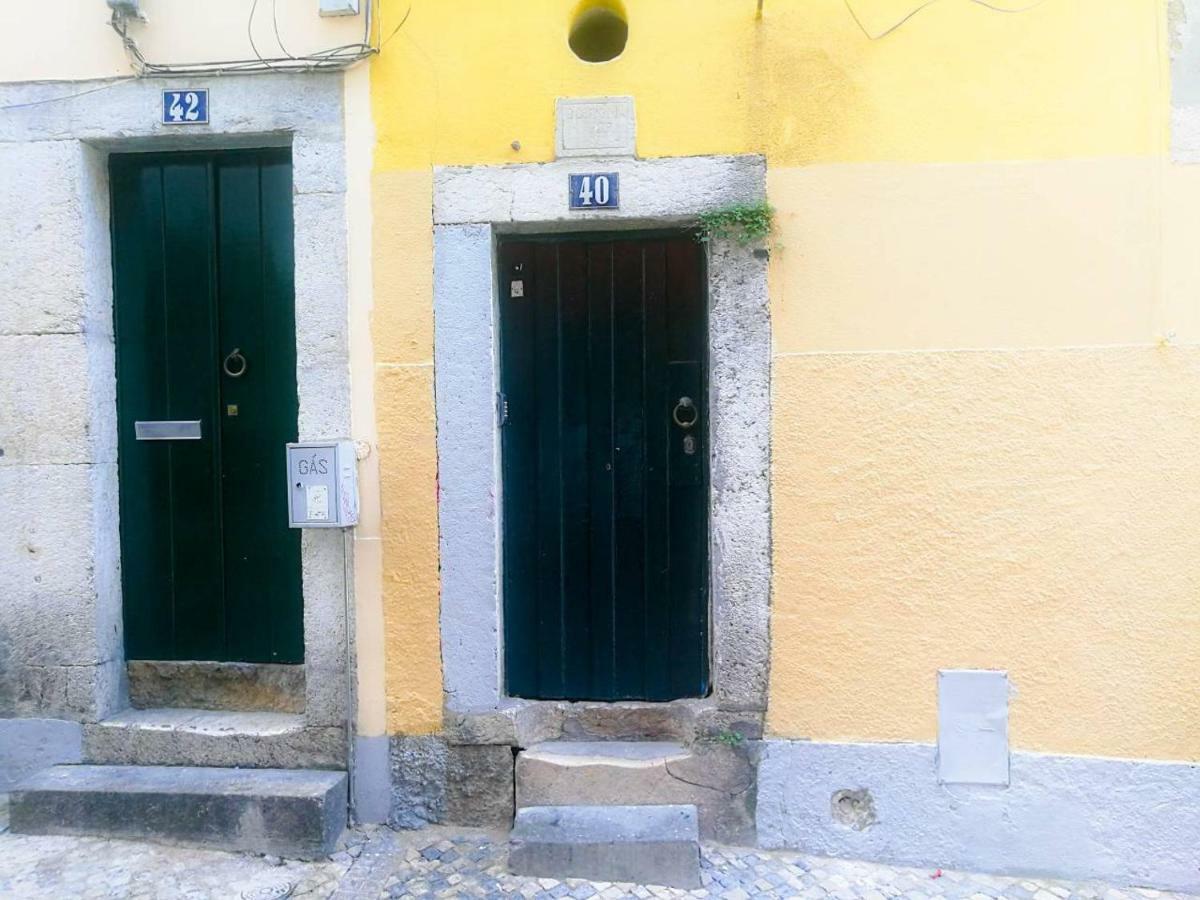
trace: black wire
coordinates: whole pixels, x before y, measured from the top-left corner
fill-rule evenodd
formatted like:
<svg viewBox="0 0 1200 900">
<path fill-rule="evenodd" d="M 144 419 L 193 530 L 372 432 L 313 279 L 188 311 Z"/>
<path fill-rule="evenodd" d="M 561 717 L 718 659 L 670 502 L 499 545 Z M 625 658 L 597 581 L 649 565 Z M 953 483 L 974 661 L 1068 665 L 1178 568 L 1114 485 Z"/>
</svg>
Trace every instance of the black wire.
<svg viewBox="0 0 1200 900">
<path fill-rule="evenodd" d="M 381 17 L 379 13 L 379 0 L 367 0 L 367 13 L 362 41 L 326 49 L 295 57 L 280 43 L 280 49 L 288 55 L 284 57 L 262 57 L 253 38 L 252 26 L 259 0 L 253 0 L 247 24 L 247 35 L 256 59 L 221 61 L 206 61 L 190 64 L 148 63 L 133 39 L 128 36 L 125 19 L 115 11 L 110 24 L 122 39 L 124 46 L 134 61 L 134 66 L 140 75 L 151 77 L 234 74 L 269 71 L 292 73 L 343 69 L 380 52 L 381 48 L 402 28 L 411 13 L 411 5 L 401 21 L 386 38 L 373 45 L 371 41 L 372 24 L 377 25 L 377 39 L 382 36 Z M 276 38 L 280 38 L 276 21 Z"/>
<path fill-rule="evenodd" d="M 72 99 L 106 90 L 126 82 L 137 80 L 135 75 L 115 80 L 100 86 L 74 93 L 47 98 L 39 100 L 0 106 L 0 112 L 5 111 L 30 107 Z"/>
<path fill-rule="evenodd" d="M 259 0 L 253 0 L 248 17 L 246 30 L 248 39 L 253 52 L 259 61 L 270 68 L 274 68 L 271 64 L 264 59 L 258 49 L 254 40 L 252 31 L 253 21 Z"/>
<path fill-rule="evenodd" d="M 280 48 L 286 56 L 292 59 L 296 59 L 285 46 L 282 40 L 278 25 L 277 14 L 277 0 L 272 0 L 272 19 L 275 37 Z"/>
<path fill-rule="evenodd" d="M 404 16 L 398 25 L 391 32 L 386 39 L 380 41 L 379 46 L 380 51 L 399 31 L 407 21 L 412 11 L 411 2 Z"/>
</svg>

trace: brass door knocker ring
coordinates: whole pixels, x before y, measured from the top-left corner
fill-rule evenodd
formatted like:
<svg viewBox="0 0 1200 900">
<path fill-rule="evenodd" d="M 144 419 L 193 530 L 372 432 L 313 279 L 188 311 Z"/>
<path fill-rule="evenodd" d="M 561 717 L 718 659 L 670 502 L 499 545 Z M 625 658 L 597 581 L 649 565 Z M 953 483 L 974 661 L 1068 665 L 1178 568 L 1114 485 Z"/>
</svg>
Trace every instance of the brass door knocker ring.
<svg viewBox="0 0 1200 900">
<path fill-rule="evenodd" d="M 228 377 L 235 378 L 239 378 L 244 375 L 248 367 L 248 362 L 240 350 L 240 348 L 234 348 L 232 352 L 225 357 L 222 364 L 223 371 Z"/>
<path fill-rule="evenodd" d="M 677 402 L 672 413 L 672 417 L 676 425 L 683 429 L 690 429 L 698 422 L 699 412 L 693 400 L 689 397 L 683 396 Z"/>
</svg>

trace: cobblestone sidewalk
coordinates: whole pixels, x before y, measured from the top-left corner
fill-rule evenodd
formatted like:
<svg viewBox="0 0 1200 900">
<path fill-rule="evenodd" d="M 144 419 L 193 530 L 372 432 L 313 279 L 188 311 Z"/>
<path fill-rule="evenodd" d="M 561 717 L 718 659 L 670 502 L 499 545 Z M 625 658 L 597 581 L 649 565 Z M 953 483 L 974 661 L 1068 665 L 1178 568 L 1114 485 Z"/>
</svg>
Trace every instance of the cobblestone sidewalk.
<svg viewBox="0 0 1200 900">
<path fill-rule="evenodd" d="M 1168 900 L 1181 900 L 1186 896 L 1148 890 L 1122 889 L 1099 883 L 1072 883 L 1035 879 L 999 877 L 951 871 L 902 868 L 807 856 L 799 853 L 763 851 L 707 845 L 702 852 L 702 889 L 692 891 L 628 884 L 514 877 L 506 872 L 507 847 L 502 835 L 431 828 L 421 832 L 379 832 L 332 896 L 338 900 L 366 900 L 410 898 L 521 898 L 539 900 L 556 898 L 612 900 L 701 897 L 747 900 L 754 898 L 803 898 L 807 900 L 868 900 L 936 898 L 1035 900 Z"/>
<path fill-rule="evenodd" d="M 520 898 L 524 900 L 716 897 L 738 900 L 753 898 L 803 898 L 807 900 L 868 900 L 938 898 L 1037 900 L 1172 900 L 1185 896 L 1084 883 L 1080 884 L 901 868 L 815 858 L 799 854 L 706 846 L 703 853 L 703 889 L 690 892 L 657 887 L 514 877 L 506 873 L 507 848 L 503 834 L 440 828 L 396 833 L 382 827 L 349 832 L 346 846 L 328 861 L 310 863 L 126 841 L 91 838 L 21 836 L 5 833 L 4 805 L 0 796 L 0 897 L 16 900 L 116 898 L 271 900 L 288 897 L 376 900 L 399 898 Z"/>
</svg>

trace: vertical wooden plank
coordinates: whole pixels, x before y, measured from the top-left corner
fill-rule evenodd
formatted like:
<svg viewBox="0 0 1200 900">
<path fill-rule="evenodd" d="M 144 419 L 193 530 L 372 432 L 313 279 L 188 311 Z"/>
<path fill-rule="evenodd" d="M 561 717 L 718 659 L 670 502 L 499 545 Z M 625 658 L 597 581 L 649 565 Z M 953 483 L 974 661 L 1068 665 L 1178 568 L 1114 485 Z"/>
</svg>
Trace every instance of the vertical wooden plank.
<svg viewBox="0 0 1200 900">
<path fill-rule="evenodd" d="M 614 628 L 613 515 L 613 351 L 613 252 L 611 243 L 593 243 L 588 246 L 589 410 L 588 455 L 588 492 L 590 511 L 589 559 L 590 651 L 592 670 L 592 696 L 598 698 L 611 698 L 615 690 Z"/>
<path fill-rule="evenodd" d="M 666 325 L 667 317 L 666 256 L 664 243 L 657 241 L 647 244 L 645 252 L 645 276 L 643 382 L 645 386 L 646 458 L 644 505 L 645 603 L 642 643 L 644 648 L 645 700 L 671 700 L 669 645 L 671 632 L 669 570 L 669 534 L 668 451 L 670 436 L 670 405 L 668 401 Z"/>
<path fill-rule="evenodd" d="M 279 476 L 284 444 L 297 440 L 299 407 L 296 374 L 296 335 L 295 318 L 293 189 L 291 150 L 285 149 L 259 151 L 262 254 L 262 307 L 264 342 L 262 349 L 266 371 L 258 401 L 265 407 L 259 453 L 266 489 L 260 514 L 263 534 L 269 538 L 266 562 L 272 572 L 272 586 L 264 614 L 271 623 L 269 655 L 272 662 L 301 663 L 304 659 L 303 604 L 300 531 L 288 528 L 286 480 Z"/>
<path fill-rule="evenodd" d="M 135 440 L 134 421 L 167 418 L 165 295 L 163 282 L 161 166 L 145 164 L 135 157 L 113 155 L 110 162 L 118 425 L 119 496 L 125 653 L 128 659 L 162 658 L 173 653 L 173 601 L 171 571 L 173 536 L 170 517 L 171 489 L 169 448 L 162 444 Z"/>
<path fill-rule="evenodd" d="M 533 245 L 525 243 L 503 243 L 500 249 L 500 323 L 501 387 L 508 404 L 507 420 L 501 430 L 502 451 L 504 631 L 505 673 L 508 693 L 515 696 L 538 697 L 537 596 L 537 418 L 535 374 L 535 308 L 532 296 Z M 519 283 L 522 296 L 513 297 L 513 282 Z"/>
<path fill-rule="evenodd" d="M 644 296 L 642 242 L 624 241 L 613 244 L 613 473 L 613 578 L 614 690 L 616 698 L 637 698 L 644 695 L 644 662 L 651 649 L 643 644 L 645 608 L 644 583 L 645 564 L 644 531 L 645 399 L 643 392 L 643 330 Z"/>
<path fill-rule="evenodd" d="M 174 659 L 220 659 L 223 651 L 222 577 L 218 469 L 220 448 L 216 418 L 217 388 L 215 376 L 216 325 L 213 283 L 213 215 L 211 170 L 207 160 L 191 158 L 168 162 L 163 166 L 164 232 L 167 368 L 164 374 L 169 385 L 168 418 L 201 420 L 202 441 L 169 443 L 172 486 L 172 518 L 174 533 Z"/>
<path fill-rule="evenodd" d="M 262 420 L 270 415 L 265 387 L 269 374 L 263 316 L 263 277 L 259 161 L 241 154 L 216 164 L 219 337 L 217 355 L 222 359 L 236 348 L 247 361 L 245 374 L 240 379 L 218 374 L 221 395 L 217 421 L 222 435 L 222 486 L 225 596 L 226 658 L 260 662 L 271 661 L 269 652 L 271 623 L 267 598 L 274 589 L 275 573 L 270 560 L 269 520 L 265 519 L 267 482 L 273 480 L 263 466 Z M 229 414 L 229 406 L 236 407 L 236 415 Z"/>
<path fill-rule="evenodd" d="M 221 402 L 223 537 L 224 542 L 227 658 L 238 661 L 296 663 L 303 661 L 302 605 L 298 532 L 286 526 L 286 487 L 279 470 L 284 443 L 296 439 L 298 406 L 295 376 L 295 357 L 290 170 L 286 152 L 234 153 L 220 158 L 216 167 L 218 226 L 219 355 L 223 358 L 236 347 L 247 360 L 246 374 L 236 378 L 220 373 Z"/>
<path fill-rule="evenodd" d="M 561 374 L 562 356 L 557 275 L 557 246 L 541 242 L 535 246 L 533 297 L 536 334 L 535 367 L 537 415 L 537 480 L 538 580 L 537 593 L 538 615 L 537 651 L 539 661 L 538 683 L 541 696 L 562 697 L 564 676 L 562 558 Z"/>
<path fill-rule="evenodd" d="M 590 628 L 589 543 L 590 519 L 588 489 L 589 392 L 588 317 L 588 258 L 586 245 L 581 242 L 563 242 L 559 247 L 559 303 L 561 312 L 562 380 L 562 501 L 563 541 L 562 554 L 564 673 L 563 696 L 571 700 L 591 697 L 591 654 L 587 651 L 591 638 Z"/>
<path fill-rule="evenodd" d="M 683 429 L 671 422 L 671 466 L 683 458 L 682 443 L 689 433 L 697 440 L 693 459 L 699 457 L 700 465 L 670 476 L 670 547 L 669 602 L 672 625 L 669 653 L 672 696 L 696 696 L 707 691 L 708 638 L 708 574 L 707 399 L 703 373 L 706 362 L 706 297 L 702 281 L 702 265 L 698 244 L 685 238 L 668 241 L 667 252 L 668 294 L 668 351 L 673 383 L 669 401 L 673 407 L 683 393 L 694 391 L 700 417 L 693 429 Z"/>
</svg>

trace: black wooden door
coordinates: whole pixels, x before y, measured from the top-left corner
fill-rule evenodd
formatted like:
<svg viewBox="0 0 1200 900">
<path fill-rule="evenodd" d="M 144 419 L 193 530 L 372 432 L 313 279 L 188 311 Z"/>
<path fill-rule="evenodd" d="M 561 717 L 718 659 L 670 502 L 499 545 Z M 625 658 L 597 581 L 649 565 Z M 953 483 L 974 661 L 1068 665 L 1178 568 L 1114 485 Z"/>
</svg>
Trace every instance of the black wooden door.
<svg viewBox="0 0 1200 900">
<path fill-rule="evenodd" d="M 290 152 L 284 149 L 240 152 L 114 155 L 110 162 L 118 400 L 120 515 L 126 657 L 132 659 L 183 659 L 297 663 L 303 660 L 299 535 L 287 527 L 286 479 L 282 470 L 285 443 L 297 438 Z"/>
<path fill-rule="evenodd" d="M 706 298 L 701 245 L 689 238 L 506 240 L 500 247 L 500 296 L 502 393 L 504 635 L 507 688 L 511 695 L 536 698 L 666 700 L 704 695 L 708 689 L 708 460 L 706 382 Z"/>
</svg>

